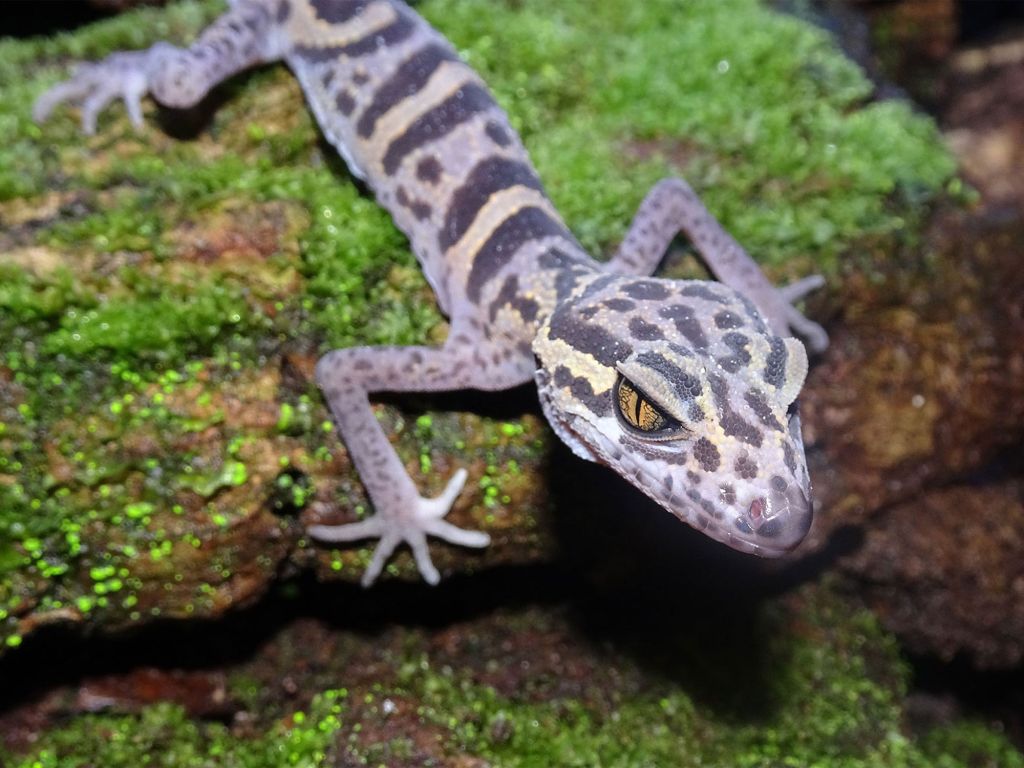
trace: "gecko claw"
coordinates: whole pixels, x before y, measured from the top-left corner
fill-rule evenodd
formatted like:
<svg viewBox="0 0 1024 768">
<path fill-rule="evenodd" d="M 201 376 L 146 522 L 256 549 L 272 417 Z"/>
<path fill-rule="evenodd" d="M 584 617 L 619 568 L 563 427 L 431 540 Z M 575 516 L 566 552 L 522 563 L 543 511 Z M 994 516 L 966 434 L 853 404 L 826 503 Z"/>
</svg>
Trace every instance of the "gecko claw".
<svg viewBox="0 0 1024 768">
<path fill-rule="evenodd" d="M 429 585 L 436 585 L 440 580 L 440 575 L 431 559 L 427 539 L 429 535 L 457 545 L 475 548 L 487 547 L 491 539 L 486 533 L 462 529 L 444 520 L 465 484 L 468 474 L 465 469 L 460 468 L 453 475 L 440 495 L 433 498 L 418 497 L 411 505 L 412 512 L 404 512 L 395 516 L 378 514 L 359 522 L 340 525 L 314 525 L 307 532 L 316 539 L 329 542 L 347 542 L 370 538 L 380 538 L 369 564 L 361 579 L 362 586 L 369 587 L 376 581 L 387 561 L 399 544 L 404 542 L 409 545 L 421 576 Z"/>
<path fill-rule="evenodd" d="M 779 292 L 785 301 L 792 303 L 800 300 L 813 291 L 825 286 L 826 282 L 822 275 L 814 274 L 797 280 L 778 289 Z"/>
<path fill-rule="evenodd" d="M 123 102 L 133 127 L 139 128 L 143 124 L 141 101 L 149 90 L 149 73 L 158 54 L 162 54 L 164 49 L 155 46 L 152 50 L 116 53 L 99 62 L 78 67 L 69 79 L 58 83 L 39 96 L 33 106 L 32 115 L 35 122 L 40 123 L 48 119 L 56 107 L 65 102 L 81 107 L 81 123 L 83 132 L 87 135 L 95 134 L 98 115 L 113 101 L 120 98 Z"/>
</svg>

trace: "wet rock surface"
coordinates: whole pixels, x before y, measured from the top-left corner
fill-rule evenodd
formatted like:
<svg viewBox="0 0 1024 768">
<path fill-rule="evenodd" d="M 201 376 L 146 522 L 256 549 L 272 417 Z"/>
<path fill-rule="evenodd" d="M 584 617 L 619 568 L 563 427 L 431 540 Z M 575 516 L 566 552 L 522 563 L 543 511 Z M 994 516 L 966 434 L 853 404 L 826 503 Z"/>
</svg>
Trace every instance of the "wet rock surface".
<svg viewBox="0 0 1024 768">
<path fill-rule="evenodd" d="M 1024 492 L 1020 480 L 954 486 L 922 494 L 889 510 L 868 531 L 860 551 L 845 560 L 842 567 L 864 586 L 859 590 L 886 626 L 896 631 L 914 653 L 936 655 L 948 662 L 958 655 L 969 657 L 972 664 L 984 668 L 1008 669 L 1020 665 L 1024 651 L 1024 617 L 1019 607 L 1024 601 L 1024 527 Z"/>
</svg>

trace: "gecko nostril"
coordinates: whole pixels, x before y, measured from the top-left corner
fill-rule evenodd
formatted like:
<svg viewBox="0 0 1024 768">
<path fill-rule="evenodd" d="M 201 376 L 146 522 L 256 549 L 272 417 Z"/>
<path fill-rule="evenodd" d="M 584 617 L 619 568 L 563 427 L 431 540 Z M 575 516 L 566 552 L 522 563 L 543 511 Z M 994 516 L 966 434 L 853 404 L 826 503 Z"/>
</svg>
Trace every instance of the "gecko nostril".
<svg viewBox="0 0 1024 768">
<path fill-rule="evenodd" d="M 750 505 L 748 511 L 748 518 L 756 525 L 762 521 L 767 507 L 767 500 L 763 497 L 758 497 L 753 500 Z"/>
</svg>

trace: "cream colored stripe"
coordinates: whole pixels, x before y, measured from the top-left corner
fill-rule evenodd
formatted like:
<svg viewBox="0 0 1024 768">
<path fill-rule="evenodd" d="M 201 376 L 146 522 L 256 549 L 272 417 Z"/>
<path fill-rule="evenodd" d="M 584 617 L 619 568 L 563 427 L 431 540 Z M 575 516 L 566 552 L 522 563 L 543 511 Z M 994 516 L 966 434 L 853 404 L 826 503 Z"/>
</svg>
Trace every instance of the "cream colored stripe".
<svg viewBox="0 0 1024 768">
<path fill-rule="evenodd" d="M 607 392 L 614 386 L 617 375 L 615 368 L 604 365 L 590 354 L 574 347 L 563 339 L 552 339 L 546 334 L 534 344 L 544 360 L 557 360 L 559 365 L 565 366 L 573 376 L 587 381 L 597 396 Z M 585 412 L 588 410 L 583 402 L 577 401 L 579 411 Z"/>
<path fill-rule="evenodd" d="M 445 258 L 456 274 L 469 275 L 473 260 L 480 249 L 497 228 L 506 220 L 524 208 L 533 207 L 543 209 L 554 221 L 562 221 L 560 217 L 549 200 L 540 191 L 527 187 L 518 185 L 504 189 L 492 194 L 477 214 L 471 225 L 460 240 L 448 250 Z"/>
<path fill-rule="evenodd" d="M 305 17 L 300 20 L 294 13 L 289 24 L 289 32 L 292 36 L 292 42 L 304 46 L 316 48 L 324 48 L 348 45 L 380 31 L 395 22 L 399 14 L 388 2 L 372 3 L 359 15 L 344 24 L 332 24 L 319 18 L 307 2 L 298 2 L 294 5 L 305 10 Z"/>
<path fill-rule="evenodd" d="M 472 83 L 482 84 L 481 79 L 468 67 L 458 62 L 445 61 L 437 69 L 421 90 L 405 98 L 377 120 L 372 136 L 368 140 L 368 144 L 374 149 L 373 154 L 382 162 L 385 154 L 392 141 L 406 132 L 417 119 L 446 100 L 462 87 Z"/>
</svg>

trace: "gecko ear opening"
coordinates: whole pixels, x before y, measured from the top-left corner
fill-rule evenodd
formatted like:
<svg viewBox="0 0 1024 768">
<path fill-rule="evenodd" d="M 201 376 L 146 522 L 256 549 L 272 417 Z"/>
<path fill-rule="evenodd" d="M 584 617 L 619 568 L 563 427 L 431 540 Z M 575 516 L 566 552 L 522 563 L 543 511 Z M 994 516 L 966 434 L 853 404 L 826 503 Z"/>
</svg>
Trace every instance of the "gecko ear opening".
<svg viewBox="0 0 1024 768">
<path fill-rule="evenodd" d="M 783 405 L 787 407 L 797 398 L 805 381 L 808 370 L 808 360 L 805 348 L 802 342 L 795 338 L 790 337 L 783 340 L 787 351 L 787 357 L 784 381 L 780 393 Z"/>
</svg>

